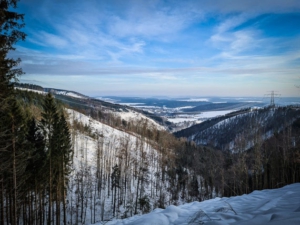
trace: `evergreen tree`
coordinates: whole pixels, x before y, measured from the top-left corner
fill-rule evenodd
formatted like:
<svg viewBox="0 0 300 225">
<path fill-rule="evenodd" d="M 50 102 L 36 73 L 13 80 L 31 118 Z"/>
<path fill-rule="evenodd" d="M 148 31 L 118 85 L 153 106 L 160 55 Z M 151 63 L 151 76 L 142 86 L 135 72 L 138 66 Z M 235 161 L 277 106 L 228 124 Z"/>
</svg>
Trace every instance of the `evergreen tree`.
<svg viewBox="0 0 300 225">
<path fill-rule="evenodd" d="M 43 106 L 42 118 L 41 123 L 43 131 L 45 138 L 45 151 L 47 155 L 46 166 L 48 171 L 47 175 L 48 183 L 49 205 L 48 212 L 48 224 L 51 224 L 51 219 L 53 215 L 52 208 L 52 202 L 56 202 L 56 223 L 59 224 L 60 220 L 60 207 L 61 201 L 63 204 L 63 217 L 64 223 L 66 223 L 66 208 L 65 204 L 67 183 L 68 181 L 68 176 L 70 172 L 70 166 L 72 159 L 72 148 L 70 134 L 67 122 L 63 114 L 60 114 L 58 111 L 56 102 L 53 96 L 49 92 L 46 96 Z"/>
<path fill-rule="evenodd" d="M 46 165 L 47 157 L 45 150 L 45 140 L 41 129 L 34 118 L 30 118 L 27 123 L 28 131 L 26 136 L 28 156 L 26 171 L 25 171 L 27 178 L 26 183 L 27 189 L 28 205 L 27 207 L 29 212 L 28 219 L 28 224 L 33 224 L 34 219 L 37 225 L 39 221 L 43 221 L 43 216 L 44 206 L 43 201 L 45 197 L 45 193 L 47 180 L 45 175 L 47 171 Z M 29 206 L 34 202 L 35 207 Z M 34 214 L 36 218 L 32 218 Z"/>
<path fill-rule="evenodd" d="M 46 96 L 45 101 L 43 105 L 42 119 L 41 122 L 43 129 L 44 135 L 46 139 L 46 146 L 45 144 L 47 155 L 47 161 L 48 175 L 47 173 L 48 181 L 48 193 L 49 197 L 48 204 L 49 202 L 48 215 L 48 224 L 51 224 L 52 214 L 52 203 L 53 199 L 52 194 L 54 190 L 53 191 L 53 186 L 52 184 L 54 179 L 53 179 L 55 167 L 52 165 L 54 161 L 53 161 L 55 149 L 55 143 L 54 134 L 55 126 L 56 128 L 58 122 L 59 116 L 57 112 L 57 108 L 53 97 L 49 92 Z"/>
<path fill-rule="evenodd" d="M 23 73 L 21 69 L 16 67 L 20 63 L 20 59 L 8 58 L 8 53 L 16 49 L 13 46 L 17 41 L 25 39 L 25 35 L 20 29 L 24 26 L 23 19 L 24 15 L 16 13 L 17 12 L 10 11 L 10 7 L 16 8 L 17 0 L 0 0 L 0 111 L 6 110 L 8 106 L 7 101 L 8 97 L 12 95 L 13 91 L 13 84 L 10 80 L 16 80 L 18 76 Z"/>
<path fill-rule="evenodd" d="M 25 131 L 24 124 L 25 119 L 22 111 L 19 104 L 16 100 L 12 98 L 10 102 L 10 106 L 8 110 L 7 118 L 6 122 L 10 125 L 10 129 L 6 133 L 7 141 L 6 146 L 8 146 L 7 150 L 8 158 L 8 167 L 6 170 L 8 175 L 7 184 L 10 184 L 11 188 L 8 187 L 8 191 L 12 197 L 12 202 L 11 206 L 12 210 L 11 215 L 11 224 L 17 224 L 18 217 L 17 212 L 19 208 L 19 190 L 22 190 L 23 185 L 18 184 L 24 182 L 23 176 L 24 172 L 24 168 L 26 167 L 26 162 L 24 159 L 25 153 L 23 149 L 24 141 L 24 135 Z"/>
<path fill-rule="evenodd" d="M 13 110 L 19 110 L 14 101 L 15 96 L 14 95 L 13 87 L 11 80 L 15 79 L 22 74 L 22 70 L 15 67 L 19 64 L 20 60 L 13 59 L 8 57 L 8 53 L 14 50 L 13 46 L 17 41 L 25 39 L 25 34 L 19 30 L 24 26 L 23 19 L 23 15 L 15 12 L 11 11 L 11 7 L 16 9 L 17 0 L 0 0 L 0 224 L 4 224 L 4 209 L 6 204 L 13 202 L 12 205 L 10 214 L 10 224 L 17 224 L 17 186 L 16 182 L 17 170 L 16 165 L 17 149 L 15 133 L 19 130 L 18 117 L 8 113 L 17 113 Z M 13 194 L 9 195 L 14 197 L 13 201 L 9 201 L 11 199 L 5 199 L 6 194 L 11 191 L 13 186 Z M 8 181 L 12 182 L 10 187 L 8 187 Z M 6 211 L 6 217 L 8 217 L 9 215 L 8 211 Z"/>
<path fill-rule="evenodd" d="M 54 168 L 56 168 L 54 180 L 54 184 L 56 185 L 56 192 L 57 216 L 56 220 L 60 220 L 60 202 L 63 202 L 63 209 L 64 223 L 66 223 L 66 208 L 65 203 L 66 195 L 66 191 L 68 180 L 68 176 L 70 172 L 70 166 L 72 159 L 72 150 L 71 139 L 69 130 L 68 125 L 65 118 L 63 114 L 60 117 L 59 122 L 57 123 L 53 132 L 53 138 L 55 141 L 55 147 L 53 150 L 53 157 L 55 160 L 53 164 Z"/>
</svg>

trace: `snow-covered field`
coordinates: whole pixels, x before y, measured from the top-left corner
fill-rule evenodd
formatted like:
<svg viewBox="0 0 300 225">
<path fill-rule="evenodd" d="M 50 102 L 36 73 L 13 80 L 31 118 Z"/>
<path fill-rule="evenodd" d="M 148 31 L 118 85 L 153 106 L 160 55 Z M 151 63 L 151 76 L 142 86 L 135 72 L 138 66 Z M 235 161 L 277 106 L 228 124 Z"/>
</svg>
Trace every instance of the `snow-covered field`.
<svg viewBox="0 0 300 225">
<path fill-rule="evenodd" d="M 136 216 L 122 220 L 117 220 L 106 223 L 108 225 L 137 225 L 141 224 L 146 225 L 173 225 L 196 224 L 218 225 L 235 224 L 251 224 L 294 225 L 300 225 L 300 183 L 296 183 L 279 189 L 255 191 L 247 195 L 238 196 L 229 198 L 217 198 L 200 202 L 194 202 L 178 206 L 171 205 L 165 209 L 157 209 L 148 214 L 140 216 Z"/>
<path fill-rule="evenodd" d="M 180 100 L 180 101 L 195 102 L 209 102 L 209 99 L 207 98 L 188 98 L 190 99 Z"/>
<path fill-rule="evenodd" d="M 181 114 L 173 118 L 167 118 L 168 120 L 169 121 L 173 123 L 180 123 L 186 121 L 193 121 L 202 122 L 203 120 L 213 118 L 218 116 L 222 116 L 229 113 L 235 111 L 233 110 L 223 110 L 221 111 L 211 111 L 203 112 L 200 114 Z"/>
</svg>

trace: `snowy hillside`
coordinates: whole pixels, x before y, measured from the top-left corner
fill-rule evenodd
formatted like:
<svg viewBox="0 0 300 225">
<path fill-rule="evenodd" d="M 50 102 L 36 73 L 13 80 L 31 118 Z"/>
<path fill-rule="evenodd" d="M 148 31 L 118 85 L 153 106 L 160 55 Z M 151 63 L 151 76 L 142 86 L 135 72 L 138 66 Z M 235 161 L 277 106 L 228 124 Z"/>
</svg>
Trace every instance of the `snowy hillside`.
<svg viewBox="0 0 300 225">
<path fill-rule="evenodd" d="M 67 109 L 68 116 L 71 126 L 72 139 L 74 148 L 73 159 L 73 169 L 70 178 L 68 195 L 69 221 L 73 224 L 79 224 L 94 223 L 98 221 L 106 221 L 115 218 L 122 218 L 142 213 L 148 212 L 157 207 L 171 204 L 170 183 L 166 180 L 162 180 L 161 175 L 168 164 L 162 164 L 171 153 L 164 155 L 153 147 L 153 143 L 140 135 L 132 133 L 130 134 L 109 126 L 73 110 Z"/>
<path fill-rule="evenodd" d="M 238 223 L 244 218 L 249 219 L 257 215 L 253 210 L 244 217 L 244 211 L 249 210 L 248 206 L 237 206 L 231 199 L 216 199 L 211 202 L 217 204 L 212 206 L 198 203 L 183 205 L 194 201 L 202 201 L 223 196 L 233 196 L 251 193 L 254 190 L 277 188 L 293 183 L 300 182 L 300 124 L 299 111 L 296 107 L 268 108 L 257 111 L 246 110 L 204 121 L 200 125 L 203 132 L 213 131 L 208 137 L 216 141 L 231 141 L 235 134 L 239 134 L 236 139 L 237 146 L 243 149 L 247 144 L 246 137 L 256 137 L 258 144 L 248 151 L 221 151 L 208 146 L 199 146 L 183 138 L 177 139 L 166 130 L 159 130 L 148 120 L 137 113 L 129 107 L 63 96 L 66 100 L 72 99 L 73 107 L 64 111 L 65 116 L 69 124 L 63 123 L 63 116 L 54 127 L 51 145 L 53 142 L 53 159 L 47 157 L 49 149 L 42 145 L 32 149 L 33 156 L 27 163 L 28 167 L 43 164 L 39 173 L 35 174 L 39 169 L 26 170 L 24 174 L 29 174 L 28 184 L 42 179 L 43 186 L 33 202 L 32 212 L 47 212 L 36 219 L 24 211 L 20 215 L 33 221 L 62 221 L 62 215 L 65 224 L 93 224 L 98 223 L 141 224 L 148 223 L 136 216 L 154 211 L 150 216 L 156 224 L 158 219 L 163 224 L 200 224 L 204 222 L 214 224 Z M 18 98 L 23 107 L 35 113 L 36 118 L 40 118 L 52 98 L 50 93 L 43 102 L 44 96 L 33 92 L 18 91 Z M 45 130 L 40 129 L 39 119 L 27 125 L 31 128 L 28 137 L 28 147 L 32 143 L 45 143 L 42 135 Z M 55 177 L 55 188 L 51 181 L 45 182 L 50 162 L 61 162 L 50 168 L 53 175 L 66 173 L 68 176 L 62 184 L 62 176 Z M 263 142 L 264 134 L 275 128 L 280 132 Z M 57 100 L 57 111 L 63 113 L 63 109 L 68 107 Z M 26 190 L 30 199 L 35 186 L 21 187 Z M 277 219 L 277 210 L 266 216 L 272 221 Z M 63 140 L 68 144 L 66 154 L 60 155 L 64 146 Z M 57 189 L 55 197 L 47 194 L 49 189 Z M 252 203 L 257 210 L 269 200 L 263 199 L 259 206 Z M 60 129 L 63 124 L 70 129 Z M 35 158 L 41 152 L 44 156 Z M 63 167 L 65 158 L 67 167 Z M 8 191 L 12 185 L 6 185 Z M 119 220 L 134 217 L 124 221 Z M 23 156 L 18 158 L 23 161 Z M 226 219 L 224 223 L 220 219 Z M 7 194 L 6 199 L 11 197 Z"/>
<path fill-rule="evenodd" d="M 264 140 L 271 137 L 275 133 L 282 131 L 286 127 L 294 122 L 298 118 L 300 117 L 300 112 L 299 108 L 287 107 L 280 107 L 276 108 L 266 108 L 234 112 L 223 116 L 214 118 L 181 131 L 174 133 L 178 137 L 186 137 L 188 140 L 193 141 L 199 145 L 208 145 L 219 149 L 235 151 L 246 150 L 254 146 L 258 139 L 260 140 Z"/>
<path fill-rule="evenodd" d="M 300 183 L 296 183 L 279 189 L 255 191 L 250 194 L 228 198 L 217 198 L 200 202 L 194 202 L 178 206 L 170 206 L 165 209 L 157 209 L 150 213 L 142 216 L 135 216 L 127 219 L 111 221 L 106 225 L 174 225 L 197 224 L 217 225 L 238 224 L 265 224 L 280 225 L 284 224 L 289 225 L 300 225 Z"/>
<path fill-rule="evenodd" d="M 74 98 L 87 99 L 87 96 L 84 95 L 74 91 L 63 90 L 59 89 L 49 88 L 44 88 L 40 86 L 37 86 L 29 84 L 17 84 L 15 87 L 15 88 L 20 90 L 27 91 L 35 92 L 40 94 L 44 94 L 48 92 L 50 92 L 54 94 L 68 96 Z M 36 88 L 38 89 L 35 89 Z"/>
<path fill-rule="evenodd" d="M 75 92 L 67 91 L 55 91 L 55 94 L 64 95 L 76 98 L 87 98 L 82 95 Z"/>
<path fill-rule="evenodd" d="M 24 91 L 35 92 L 36 93 L 45 95 L 46 93 L 46 92 L 38 90 L 31 89 L 19 87 L 15 87 L 16 89 Z"/>
<path fill-rule="evenodd" d="M 165 130 L 165 127 L 162 126 L 152 119 L 147 117 L 141 113 L 131 110 L 126 111 L 128 112 L 114 112 L 114 115 L 121 118 L 121 120 L 123 120 L 127 122 L 131 122 L 136 123 L 143 121 L 147 121 L 149 127 L 152 128 L 160 130 Z"/>
</svg>

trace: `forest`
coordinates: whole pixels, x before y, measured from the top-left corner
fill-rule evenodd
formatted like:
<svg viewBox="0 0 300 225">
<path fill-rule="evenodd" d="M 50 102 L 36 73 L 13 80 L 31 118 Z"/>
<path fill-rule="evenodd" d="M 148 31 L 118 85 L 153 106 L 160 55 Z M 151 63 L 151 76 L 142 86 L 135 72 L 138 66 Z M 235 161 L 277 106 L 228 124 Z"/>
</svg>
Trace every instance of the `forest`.
<svg viewBox="0 0 300 225">
<path fill-rule="evenodd" d="M 0 41 L 0 224 L 84 224 L 129 217 L 136 214 L 146 213 L 156 208 L 164 208 L 171 204 L 177 205 L 193 201 L 201 201 L 219 196 L 231 196 L 240 195 L 267 188 L 278 188 L 291 183 L 300 182 L 300 121 L 297 109 L 278 110 L 278 112 L 287 113 L 291 119 L 285 124 L 269 113 L 260 113 L 263 122 L 247 125 L 247 133 L 241 132 L 230 140 L 234 142 L 234 151 L 227 145 L 211 140 L 209 145 L 203 145 L 201 139 L 194 142 L 183 138 L 177 138 L 172 134 L 149 125 L 148 120 L 126 121 L 100 108 L 84 108 L 63 103 L 50 93 L 41 94 L 17 89 L 13 86 L 23 71 L 18 66 L 21 60 L 10 58 L 8 53 L 15 50 L 13 46 L 19 41 L 24 40 L 26 35 L 20 30 L 24 26 L 23 15 L 10 11 L 9 7 L 16 7 L 16 0 L 11 1 L 1 1 Z M 265 137 L 265 127 L 275 119 L 279 124 L 277 130 L 269 131 L 270 135 Z M 242 117 L 232 121 L 242 128 L 246 123 L 247 119 Z M 209 130 L 210 133 L 206 139 L 216 135 L 214 130 Z M 224 125 L 225 134 L 220 129 L 221 136 L 226 134 L 227 124 Z M 268 108 L 261 112 L 270 112 Z"/>
</svg>

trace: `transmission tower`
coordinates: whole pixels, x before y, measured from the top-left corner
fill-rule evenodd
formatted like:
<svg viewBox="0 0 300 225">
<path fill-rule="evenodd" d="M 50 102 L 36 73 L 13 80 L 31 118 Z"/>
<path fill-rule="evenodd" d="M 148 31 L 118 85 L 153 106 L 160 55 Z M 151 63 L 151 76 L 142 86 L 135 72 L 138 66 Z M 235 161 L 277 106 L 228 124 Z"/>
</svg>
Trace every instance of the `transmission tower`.
<svg viewBox="0 0 300 225">
<path fill-rule="evenodd" d="M 270 107 L 274 108 L 275 106 L 275 97 L 279 96 L 281 95 L 274 92 L 276 91 L 271 91 L 271 93 L 269 94 L 267 94 L 267 96 L 271 96 L 270 103 Z"/>
</svg>

